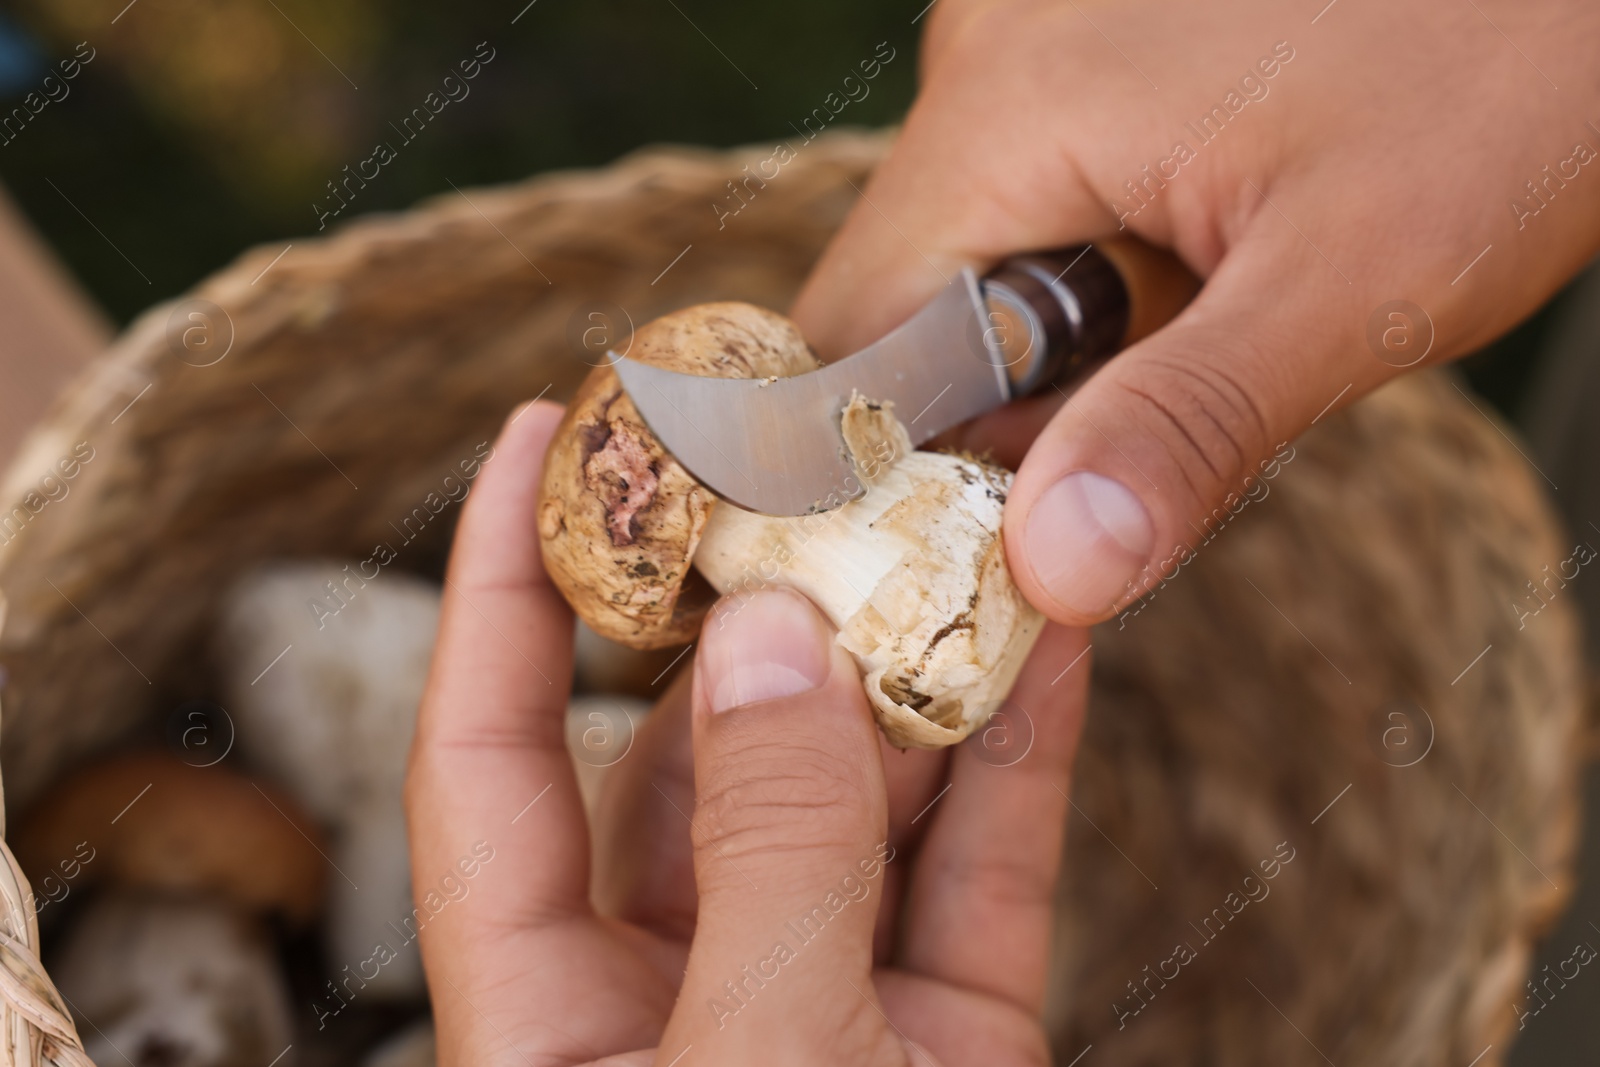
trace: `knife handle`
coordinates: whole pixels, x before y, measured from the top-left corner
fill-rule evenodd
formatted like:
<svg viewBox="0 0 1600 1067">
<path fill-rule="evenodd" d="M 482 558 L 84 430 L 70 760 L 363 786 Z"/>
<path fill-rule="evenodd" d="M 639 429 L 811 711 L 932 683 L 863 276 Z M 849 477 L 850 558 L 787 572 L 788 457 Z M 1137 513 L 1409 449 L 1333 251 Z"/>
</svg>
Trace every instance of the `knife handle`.
<svg viewBox="0 0 1600 1067">
<path fill-rule="evenodd" d="M 1081 378 L 1125 347 L 1156 331 L 1177 315 L 1198 292 L 1201 282 L 1172 254 L 1133 239 L 1114 239 L 1090 245 L 1011 257 L 980 282 L 990 313 L 990 337 L 995 341 L 1010 378 L 1014 397 L 1029 395 L 1051 383 Z"/>
</svg>

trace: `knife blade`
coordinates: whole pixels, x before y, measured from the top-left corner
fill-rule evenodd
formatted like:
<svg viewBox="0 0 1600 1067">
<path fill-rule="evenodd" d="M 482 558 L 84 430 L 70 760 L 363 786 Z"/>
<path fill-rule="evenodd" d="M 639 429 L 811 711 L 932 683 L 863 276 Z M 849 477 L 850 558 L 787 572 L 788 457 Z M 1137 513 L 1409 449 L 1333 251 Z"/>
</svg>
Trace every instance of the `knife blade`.
<svg viewBox="0 0 1600 1067">
<path fill-rule="evenodd" d="M 1130 341 L 1147 334 L 1177 314 L 1199 288 L 1199 281 L 1171 256 L 1134 241 L 1124 240 L 1011 258 L 980 281 L 969 268 L 903 324 L 866 348 L 813 372 L 787 378 L 740 380 L 681 374 L 612 354 L 614 369 L 649 428 L 686 469 L 721 498 L 746 509 L 772 515 L 796 516 L 835 508 L 866 491 L 854 471 L 843 441 L 839 417 L 854 392 L 876 402 L 890 402 L 916 446 L 941 432 L 1066 377 L 1083 375 Z"/>
<path fill-rule="evenodd" d="M 724 499 L 747 509 L 775 515 L 800 515 L 835 507 L 865 491 L 853 470 L 840 428 L 842 411 L 855 391 L 873 401 L 891 401 L 916 446 L 957 424 L 1005 403 L 1011 396 L 1010 384 L 994 334 L 978 325 L 986 313 L 976 274 L 969 270 L 894 331 L 851 356 L 807 374 L 786 378 L 747 380 L 709 378 L 670 371 L 628 359 L 616 359 L 614 367 L 648 426 L 686 469 Z"/>
</svg>

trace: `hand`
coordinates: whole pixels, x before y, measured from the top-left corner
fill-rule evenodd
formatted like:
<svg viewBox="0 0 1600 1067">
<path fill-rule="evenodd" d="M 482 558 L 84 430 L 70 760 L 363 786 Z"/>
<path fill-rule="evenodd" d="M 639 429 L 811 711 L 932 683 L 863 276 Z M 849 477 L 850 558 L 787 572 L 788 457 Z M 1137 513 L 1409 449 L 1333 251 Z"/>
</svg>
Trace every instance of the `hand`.
<svg viewBox="0 0 1600 1067">
<path fill-rule="evenodd" d="M 1087 669 L 1061 670 L 1084 650 L 1085 633 L 1049 627 L 1013 695 L 1033 721 L 1032 749 L 1012 766 L 992 766 L 973 745 L 939 753 L 886 751 L 869 713 L 855 666 L 807 600 L 785 590 L 758 594 L 733 614 L 708 619 L 696 656 L 608 779 L 595 834 L 596 885 L 591 889 L 591 840 L 563 732 L 572 654 L 572 616 L 543 573 L 533 532 L 539 467 L 560 410 L 540 403 L 512 418 L 465 507 L 450 566 L 433 668 L 420 713 L 407 790 L 414 883 L 420 896 L 481 842 L 494 851 L 461 899 L 442 907 L 420 930 L 442 1065 L 463 1064 L 741 1064 L 1046 1064 L 1041 1014 L 1071 764 L 1081 726 Z"/>
<path fill-rule="evenodd" d="M 1600 7 L 1579 1 L 1427 0 L 1407 5 L 1241 0 L 1198 5 L 1184 0 L 941 0 L 931 10 L 922 53 L 923 84 L 898 140 L 796 303 L 793 316 L 825 357 L 841 356 L 880 336 L 932 295 L 965 264 L 982 269 L 1011 253 L 1103 239 L 1125 229 L 1178 253 L 1207 283 L 1186 314 L 1106 365 L 1068 402 L 1053 393 L 973 424 L 962 443 L 1021 467 L 1005 514 L 1008 560 L 1027 597 L 1051 618 L 1073 626 L 1099 621 L 1165 576 L 1223 525 L 1280 444 L 1402 371 L 1398 364 L 1447 361 L 1491 340 L 1538 306 L 1600 247 L 1600 117 L 1592 59 L 1600 50 Z M 1392 300 L 1413 301 L 1417 308 L 1382 309 Z"/>
</svg>

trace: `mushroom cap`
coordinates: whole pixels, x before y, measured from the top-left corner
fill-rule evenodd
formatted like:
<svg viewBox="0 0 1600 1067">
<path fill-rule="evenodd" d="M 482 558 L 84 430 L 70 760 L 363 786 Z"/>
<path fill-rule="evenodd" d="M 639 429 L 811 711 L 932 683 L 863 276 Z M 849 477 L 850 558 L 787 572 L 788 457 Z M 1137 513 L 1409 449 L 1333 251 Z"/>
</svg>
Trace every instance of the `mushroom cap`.
<svg viewBox="0 0 1600 1067">
<path fill-rule="evenodd" d="M 85 1049 L 95 1062 L 186 1067 L 240 1067 L 267 1064 L 295 1037 L 288 995 L 273 945 L 260 920 L 221 900 L 122 891 L 97 898 L 76 921 L 49 968 L 85 1030 Z"/>
<path fill-rule="evenodd" d="M 353 824 L 360 809 L 386 805 L 399 821 L 406 762 L 436 633 L 441 593 L 439 583 L 399 571 L 362 579 L 357 563 L 337 560 L 282 560 L 255 567 L 230 586 L 219 611 L 217 654 L 226 697 L 237 726 L 240 752 L 256 767 L 287 787 L 303 806 L 333 831 Z"/>
<path fill-rule="evenodd" d="M 572 400 L 547 454 L 538 510 L 538 531 L 547 572 L 578 615 L 600 635 L 633 648 L 657 648 L 692 641 L 715 596 L 689 565 L 717 498 L 676 461 L 649 429 L 610 365 L 593 370 Z M 819 364 L 795 325 L 783 316 L 747 303 L 726 302 L 698 305 L 658 318 L 636 331 L 627 357 L 674 371 L 723 378 L 785 377 L 815 369 Z"/>
<path fill-rule="evenodd" d="M 82 768 L 52 789 L 22 823 L 15 842 L 17 858 L 40 892 L 40 882 L 74 857 L 85 841 L 94 851 L 70 883 L 76 888 L 98 880 L 125 887 L 187 893 L 215 893 L 252 911 L 279 911 L 295 923 L 311 920 L 320 910 L 326 873 L 320 831 L 287 795 L 220 766 L 196 767 L 165 753 L 139 753 L 117 757 Z"/>
</svg>

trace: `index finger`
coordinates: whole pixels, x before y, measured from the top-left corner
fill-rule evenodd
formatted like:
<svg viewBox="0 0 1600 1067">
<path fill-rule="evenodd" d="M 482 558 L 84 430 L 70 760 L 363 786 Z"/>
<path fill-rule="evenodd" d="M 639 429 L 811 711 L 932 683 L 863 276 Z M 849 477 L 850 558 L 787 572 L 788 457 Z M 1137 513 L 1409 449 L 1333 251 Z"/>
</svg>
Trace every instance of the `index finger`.
<svg viewBox="0 0 1600 1067">
<path fill-rule="evenodd" d="M 1035 1014 L 1042 1010 L 1055 920 L 1054 902 L 1070 795 L 1071 769 L 1083 725 L 1090 670 L 1088 632 L 1050 624 L 1037 643 L 994 727 L 1014 734 L 1023 751 L 991 747 L 983 734 L 967 740 L 953 755 L 950 791 L 934 811 L 927 839 L 915 862 L 909 903 L 903 966 L 911 971 L 1000 998 Z"/>
<path fill-rule="evenodd" d="M 1015 119 L 1007 128 L 1036 135 L 1045 117 L 1018 115 L 1018 101 L 1044 108 L 1035 89 L 1008 84 L 1015 74 L 996 70 L 991 52 L 967 47 L 941 50 L 939 69 L 921 90 L 898 137 L 861 192 L 861 197 L 813 270 L 790 312 L 808 341 L 825 360 L 839 359 L 882 337 L 952 282 L 964 266 L 984 270 L 1006 255 L 1030 249 L 1068 246 L 1115 232 L 1115 221 L 1073 166 L 1060 153 L 980 146 L 973 140 L 974 129 L 996 136 L 995 113 L 1011 113 Z M 1025 155 L 1030 167 L 1015 165 Z"/>
<path fill-rule="evenodd" d="M 429 886 L 481 841 L 498 856 L 494 877 L 480 879 L 473 892 L 483 897 L 482 909 L 446 909 L 430 927 L 443 931 L 475 911 L 516 922 L 518 917 L 587 908 L 588 837 L 578 788 L 563 736 L 571 673 L 573 622 L 565 603 L 546 577 L 539 555 L 535 521 L 539 477 L 545 451 L 561 415 L 558 405 L 536 403 L 506 424 L 464 507 L 445 583 L 439 633 L 411 754 L 406 795 L 415 886 Z"/>
</svg>

